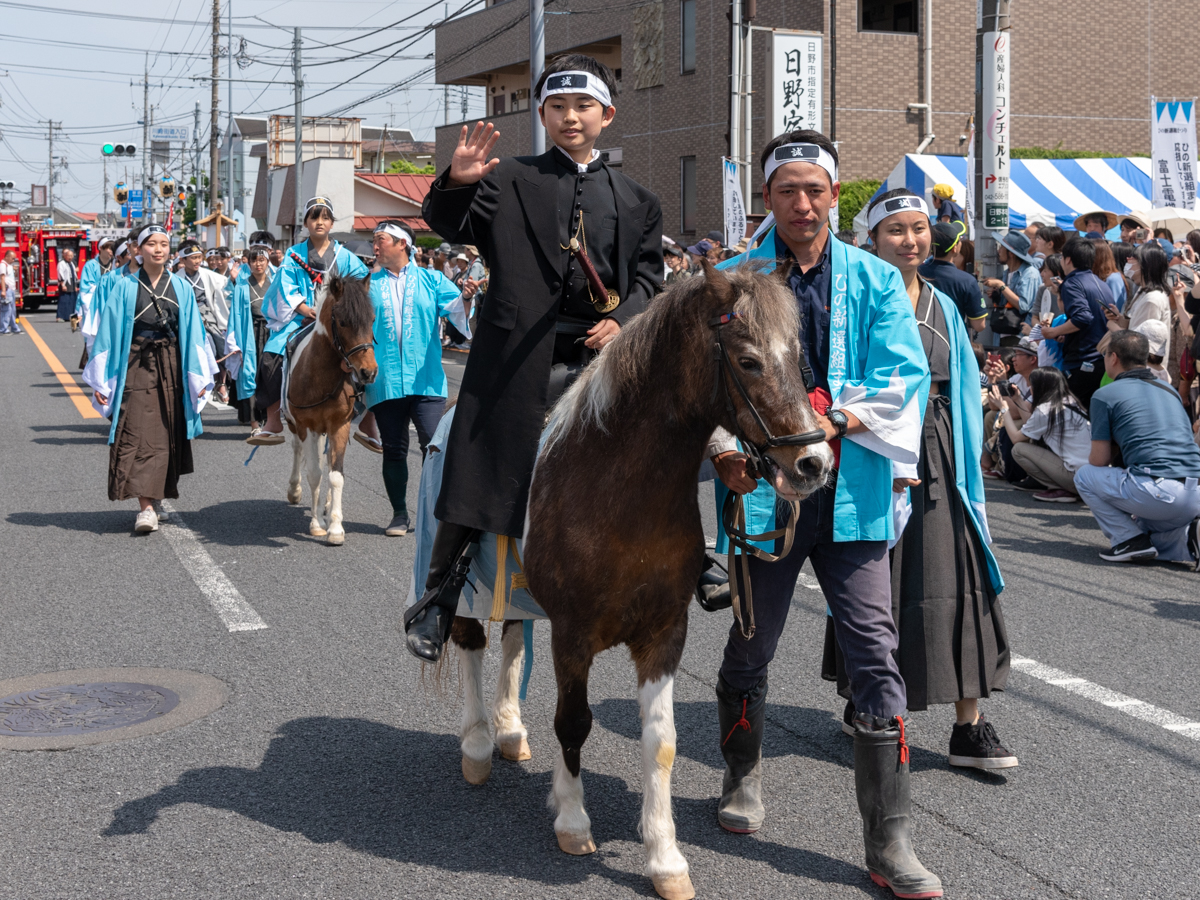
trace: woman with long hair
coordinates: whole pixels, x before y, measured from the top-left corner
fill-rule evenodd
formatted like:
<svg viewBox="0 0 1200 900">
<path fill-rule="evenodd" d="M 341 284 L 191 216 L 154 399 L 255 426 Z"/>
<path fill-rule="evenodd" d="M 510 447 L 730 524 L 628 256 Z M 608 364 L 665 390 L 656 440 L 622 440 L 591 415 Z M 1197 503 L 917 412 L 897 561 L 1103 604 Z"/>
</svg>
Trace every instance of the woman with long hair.
<svg viewBox="0 0 1200 900">
<path fill-rule="evenodd" d="M 1113 295 L 1114 301 L 1118 309 L 1123 308 L 1127 300 L 1127 291 L 1125 281 L 1121 271 L 1118 267 L 1112 250 L 1107 240 L 1099 239 L 1093 241 L 1096 251 L 1092 270 L 1095 275 L 1107 284 Z"/>
<path fill-rule="evenodd" d="M 1054 367 L 1041 367 L 1031 372 L 1028 379 L 1032 390 L 1032 409 L 1025 410 L 1005 397 L 1000 397 L 1004 427 L 1013 444 L 1013 457 L 1030 476 L 1047 486 L 1047 490 L 1033 494 L 1035 499 L 1046 502 L 1076 502 L 1079 498 L 1074 482 L 1074 472 L 1087 463 L 1091 447 L 1090 423 L 1084 406 L 1071 392 L 1064 374 Z"/>
<path fill-rule="evenodd" d="M 932 377 L 918 464 L 893 482 L 893 492 L 907 495 L 912 513 L 892 552 L 892 607 L 900 638 L 896 658 L 906 685 L 909 711 L 922 711 L 932 705 L 954 703 L 956 718 L 949 743 L 949 762 L 954 766 L 995 769 L 1017 766 L 1017 757 L 1004 748 L 991 724 L 979 713 L 978 700 L 1004 688 L 1009 670 L 1010 650 L 998 596 L 1004 585 L 988 543 L 982 472 L 977 448 L 982 446 L 982 411 L 979 399 L 979 369 L 964 324 L 951 300 L 919 276 L 918 267 L 929 254 L 932 238 L 928 214 L 921 199 L 900 188 L 879 196 L 868 210 L 869 233 L 881 259 L 899 268 L 914 310 Z M 831 621 L 827 625 L 823 678 L 837 680 L 842 697 L 850 695 Z M 843 722 L 852 722 L 854 710 L 850 704 Z"/>
<path fill-rule="evenodd" d="M 1110 332 L 1133 329 L 1147 320 L 1156 319 L 1166 324 L 1169 334 L 1172 324 L 1170 289 L 1168 282 L 1169 258 L 1157 242 L 1149 242 L 1138 247 L 1126 262 L 1126 271 L 1138 290 L 1119 312 L 1113 309 L 1106 309 L 1107 327 Z"/>
</svg>

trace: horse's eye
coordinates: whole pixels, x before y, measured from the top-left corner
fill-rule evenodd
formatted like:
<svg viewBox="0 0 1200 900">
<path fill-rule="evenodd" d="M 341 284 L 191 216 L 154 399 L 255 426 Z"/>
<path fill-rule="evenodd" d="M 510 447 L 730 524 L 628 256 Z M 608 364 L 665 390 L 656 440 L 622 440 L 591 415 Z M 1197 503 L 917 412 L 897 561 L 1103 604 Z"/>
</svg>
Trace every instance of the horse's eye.
<svg viewBox="0 0 1200 900">
<path fill-rule="evenodd" d="M 741 368 L 748 373 L 758 374 L 762 372 L 762 368 L 761 364 L 758 360 L 751 357 L 741 357 L 738 361 Z"/>
</svg>

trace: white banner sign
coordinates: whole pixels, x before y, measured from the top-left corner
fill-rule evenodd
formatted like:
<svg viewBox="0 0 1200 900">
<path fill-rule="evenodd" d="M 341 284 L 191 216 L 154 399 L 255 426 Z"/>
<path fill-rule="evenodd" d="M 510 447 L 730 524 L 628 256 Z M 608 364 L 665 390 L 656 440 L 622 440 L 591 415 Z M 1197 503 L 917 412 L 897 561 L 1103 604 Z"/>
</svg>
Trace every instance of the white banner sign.
<svg viewBox="0 0 1200 900">
<path fill-rule="evenodd" d="M 1196 208 L 1196 148 L 1195 101 L 1165 102 L 1152 98 L 1152 170 L 1153 184 L 1152 207 L 1176 207 L 1189 210 Z"/>
<path fill-rule="evenodd" d="M 722 158 L 725 238 L 724 242 L 726 247 L 732 247 L 739 243 L 746 235 L 746 213 L 742 193 L 738 166 L 730 159 Z"/>
<path fill-rule="evenodd" d="M 822 130 L 823 112 L 823 39 L 821 35 L 801 32 L 773 31 L 768 46 L 768 82 L 766 96 L 767 107 L 771 112 L 770 136 L 798 129 Z"/>
<path fill-rule="evenodd" d="M 976 149 L 975 151 L 976 137 L 975 127 L 973 121 L 969 126 L 966 159 L 966 173 L 964 207 L 964 214 L 968 227 L 968 240 L 975 241 L 976 202 L 975 191 Z"/>
<path fill-rule="evenodd" d="M 982 143 L 982 199 L 984 228 L 1007 231 L 1009 227 L 1009 200 L 1011 121 L 1009 95 L 1010 34 L 1006 32 L 988 32 L 983 35 L 983 104 L 984 126 Z"/>
</svg>

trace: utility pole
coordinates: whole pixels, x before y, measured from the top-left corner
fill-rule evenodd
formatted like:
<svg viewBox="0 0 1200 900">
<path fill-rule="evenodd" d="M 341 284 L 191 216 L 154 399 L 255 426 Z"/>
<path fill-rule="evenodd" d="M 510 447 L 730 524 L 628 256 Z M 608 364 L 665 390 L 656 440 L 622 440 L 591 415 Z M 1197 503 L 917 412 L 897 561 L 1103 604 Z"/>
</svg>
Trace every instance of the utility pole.
<svg viewBox="0 0 1200 900">
<path fill-rule="evenodd" d="M 226 212 L 232 219 L 235 206 L 234 194 L 233 147 L 232 67 L 233 62 L 232 43 L 232 0 L 227 0 L 227 73 L 228 77 L 227 88 L 228 125 L 226 135 L 226 139 L 228 143 L 227 155 L 226 190 Z M 228 243 L 231 248 L 233 244 L 233 233 Z M 235 228 L 230 232 L 236 232 Z"/>
<path fill-rule="evenodd" d="M 544 71 L 545 57 L 544 12 L 544 0 L 530 0 L 530 73 L 529 100 L 531 120 L 531 153 L 536 156 L 545 152 L 545 133 L 538 116 L 538 98 L 534 96 L 534 87 Z"/>
<path fill-rule="evenodd" d="M 144 56 L 143 101 L 142 177 L 141 181 L 143 194 L 142 213 L 142 223 L 149 221 L 150 198 L 149 189 L 149 176 L 152 166 L 150 155 L 149 130 L 148 73 L 148 53 Z"/>
<path fill-rule="evenodd" d="M 202 180 L 203 176 L 200 160 L 201 159 L 199 141 L 201 108 L 199 101 L 196 101 L 194 109 L 193 152 L 194 161 L 193 166 L 195 206 L 197 219 L 203 218 L 204 201 Z"/>
<path fill-rule="evenodd" d="M 102 155 L 103 169 L 103 212 L 106 218 L 107 216 L 108 190 L 107 161 L 107 156 Z"/>
<path fill-rule="evenodd" d="M 294 41 L 293 45 L 294 63 L 295 120 L 294 125 L 294 195 L 293 244 L 297 242 L 303 222 L 302 169 L 302 92 L 303 88 L 301 54 L 301 29 L 297 26 L 294 30 Z"/>
<path fill-rule="evenodd" d="M 53 195 L 54 173 L 53 144 L 53 136 L 55 124 L 53 120 L 48 120 L 48 160 L 49 166 L 47 184 L 47 205 L 49 218 L 53 221 Z"/>
<path fill-rule="evenodd" d="M 444 85 L 443 109 L 444 107 L 444 125 L 449 125 L 449 107 L 450 87 L 448 83 Z M 443 25 L 448 19 L 448 3 L 444 3 L 444 14 Z"/>
<path fill-rule="evenodd" d="M 212 7 L 211 95 L 210 138 L 209 204 L 212 209 L 216 208 L 219 195 L 218 161 L 219 105 L 219 76 L 220 0 L 213 0 Z"/>
</svg>

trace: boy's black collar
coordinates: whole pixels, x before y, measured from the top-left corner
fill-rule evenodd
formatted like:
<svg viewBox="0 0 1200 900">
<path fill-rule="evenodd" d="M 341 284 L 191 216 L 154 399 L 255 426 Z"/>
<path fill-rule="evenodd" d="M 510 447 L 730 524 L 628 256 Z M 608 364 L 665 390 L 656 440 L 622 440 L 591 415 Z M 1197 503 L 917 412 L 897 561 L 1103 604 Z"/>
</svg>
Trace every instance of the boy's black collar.
<svg viewBox="0 0 1200 900">
<path fill-rule="evenodd" d="M 557 145 L 552 150 L 557 151 L 553 154 L 556 161 L 559 165 L 574 173 L 579 173 L 579 165 L 575 161 L 567 152 Z M 590 161 L 587 166 L 586 171 L 590 173 L 598 171 L 604 166 L 602 155 L 597 154 L 595 158 Z"/>
</svg>

